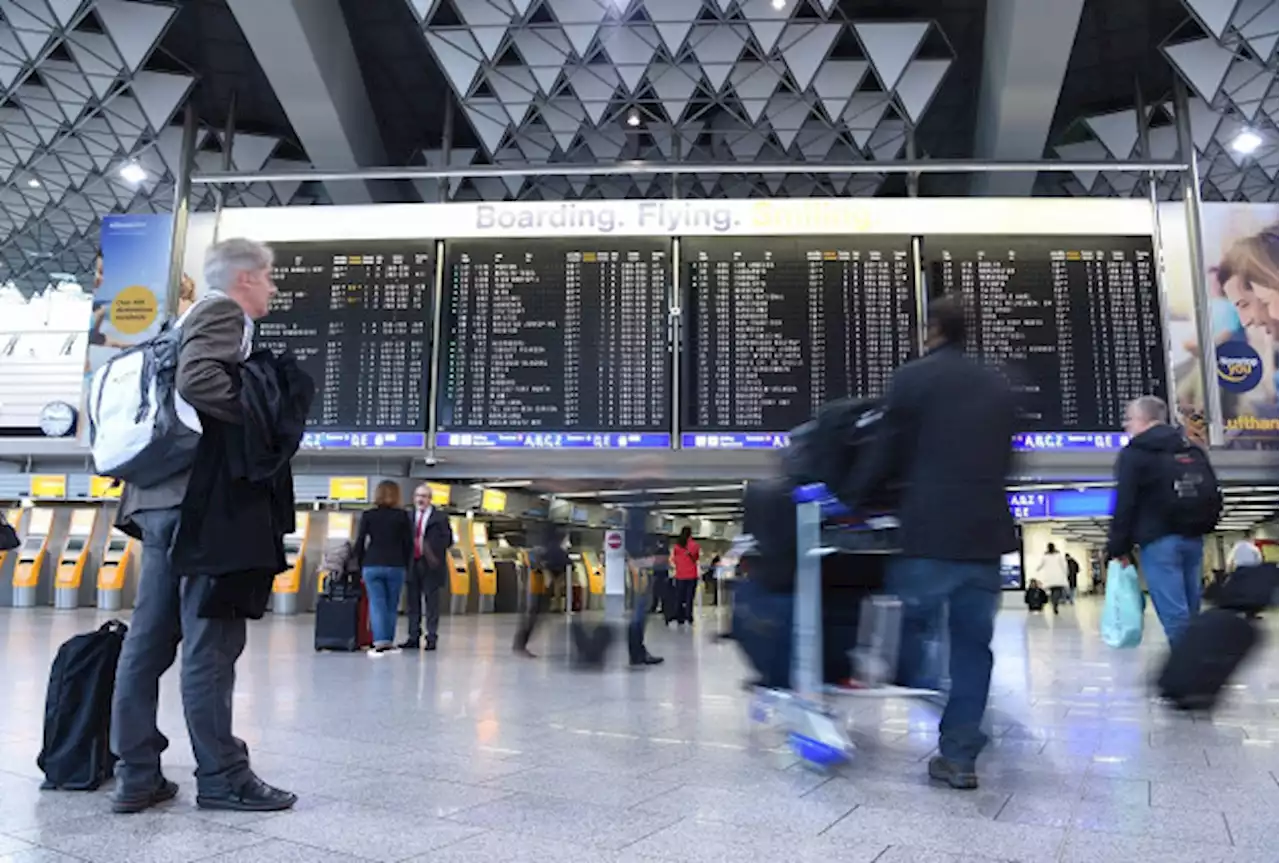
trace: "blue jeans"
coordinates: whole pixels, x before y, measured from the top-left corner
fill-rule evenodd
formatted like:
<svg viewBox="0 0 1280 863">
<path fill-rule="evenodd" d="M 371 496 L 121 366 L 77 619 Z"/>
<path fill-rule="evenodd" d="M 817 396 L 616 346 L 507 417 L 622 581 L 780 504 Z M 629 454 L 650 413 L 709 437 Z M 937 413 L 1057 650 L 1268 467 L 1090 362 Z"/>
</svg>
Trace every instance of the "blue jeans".
<svg viewBox="0 0 1280 863">
<path fill-rule="evenodd" d="M 971 769 L 988 739 L 981 727 L 989 692 L 993 661 L 991 643 L 1000 594 L 1000 561 L 954 561 L 920 558 L 894 558 L 887 571 L 887 589 L 903 601 L 903 629 L 899 661 L 899 681 L 910 686 L 935 686 L 939 669 L 927 668 L 931 641 L 940 636 L 936 623 L 947 610 L 951 690 L 939 725 L 941 755 L 962 767 Z"/>
<path fill-rule="evenodd" d="M 372 630 L 375 647 L 388 647 L 394 644 L 399 601 L 406 572 L 405 567 L 365 566 L 362 571 L 362 575 L 368 597 L 370 624 Z"/>
<path fill-rule="evenodd" d="M 1166 536 L 1140 547 L 1140 563 L 1155 610 L 1170 643 L 1175 643 L 1200 609 L 1203 556 L 1203 539 L 1177 536 Z"/>
</svg>

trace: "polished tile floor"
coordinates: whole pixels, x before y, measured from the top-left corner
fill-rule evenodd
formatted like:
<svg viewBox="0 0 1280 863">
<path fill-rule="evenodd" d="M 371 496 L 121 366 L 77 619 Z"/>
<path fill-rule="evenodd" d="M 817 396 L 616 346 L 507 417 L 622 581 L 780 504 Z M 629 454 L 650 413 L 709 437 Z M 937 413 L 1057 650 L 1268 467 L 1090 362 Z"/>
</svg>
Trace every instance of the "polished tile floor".
<svg viewBox="0 0 1280 863">
<path fill-rule="evenodd" d="M 711 616 L 693 633 L 650 629 L 650 647 L 669 661 L 656 669 L 579 673 L 568 668 L 564 625 L 556 621 L 538 635 L 539 661 L 520 660 L 508 653 L 515 620 L 505 616 L 445 620 L 440 653 L 381 657 L 313 653 L 309 617 L 251 623 L 249 648 L 240 666 L 235 718 L 261 776 L 301 794 L 297 810 L 274 816 L 204 813 L 194 808 L 192 766 L 173 675 L 165 680 L 160 726 L 172 740 L 165 771 L 183 787 L 175 803 L 139 816 L 109 815 L 107 793 L 41 793 L 36 762 L 48 665 L 59 643 L 99 620 L 93 612 L 0 611 L 0 862 L 17 863 L 241 861 L 319 863 L 346 861 L 578 861 L 582 863 L 744 861 L 887 863 L 1028 861 L 1204 863 L 1277 860 L 1277 659 L 1274 630 L 1213 720 L 1170 715 L 1150 700 L 1144 685 L 1164 643 L 1154 619 L 1145 645 L 1134 651 L 1109 651 L 1096 636 L 1099 602 L 1085 599 L 1058 617 L 1030 617 L 1012 605 L 999 616 L 992 724 L 995 740 L 981 762 L 982 789 L 966 793 L 930 787 L 923 775 L 937 720 L 929 706 L 905 701 L 846 701 L 859 759 L 836 776 L 817 775 L 795 763 L 773 732 L 752 727 L 739 683 L 745 671 L 733 645 L 710 642 Z"/>
</svg>

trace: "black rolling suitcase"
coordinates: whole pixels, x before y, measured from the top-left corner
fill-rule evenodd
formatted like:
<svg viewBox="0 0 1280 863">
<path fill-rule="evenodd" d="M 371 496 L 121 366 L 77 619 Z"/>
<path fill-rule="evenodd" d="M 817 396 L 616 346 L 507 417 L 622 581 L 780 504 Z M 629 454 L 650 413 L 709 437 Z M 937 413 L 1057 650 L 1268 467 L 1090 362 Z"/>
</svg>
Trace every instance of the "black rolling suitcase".
<svg viewBox="0 0 1280 863">
<path fill-rule="evenodd" d="M 36 762 L 46 777 L 43 788 L 66 790 L 94 790 L 110 777 L 115 760 L 109 743 L 112 702 L 117 666 L 127 631 L 125 624 L 112 619 L 94 632 L 74 636 L 60 647 L 51 669 L 47 692 L 42 748 Z"/>
<path fill-rule="evenodd" d="M 360 604 L 359 593 L 318 597 L 315 614 L 315 647 L 316 651 L 327 650 L 353 652 L 359 648 L 359 622 Z"/>
<path fill-rule="evenodd" d="M 1256 623 L 1245 613 L 1224 609 L 1211 609 L 1194 618 L 1172 649 L 1157 682 L 1159 694 L 1180 710 L 1208 710 L 1214 708 L 1223 687 L 1255 647 L 1259 637 Z"/>
</svg>

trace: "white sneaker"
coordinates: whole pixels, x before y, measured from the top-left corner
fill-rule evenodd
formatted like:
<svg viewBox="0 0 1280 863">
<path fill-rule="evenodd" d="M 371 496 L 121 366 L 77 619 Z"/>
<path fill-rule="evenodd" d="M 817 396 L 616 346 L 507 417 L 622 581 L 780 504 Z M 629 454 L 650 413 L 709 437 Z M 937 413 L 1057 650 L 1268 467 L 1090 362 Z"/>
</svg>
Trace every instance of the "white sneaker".
<svg viewBox="0 0 1280 863">
<path fill-rule="evenodd" d="M 368 650 L 366 654 L 369 658 L 379 658 L 387 651 L 374 647 Z"/>
<path fill-rule="evenodd" d="M 393 646 L 382 651 L 383 653 L 388 654 L 400 654 L 403 652 L 401 648 Z"/>
</svg>

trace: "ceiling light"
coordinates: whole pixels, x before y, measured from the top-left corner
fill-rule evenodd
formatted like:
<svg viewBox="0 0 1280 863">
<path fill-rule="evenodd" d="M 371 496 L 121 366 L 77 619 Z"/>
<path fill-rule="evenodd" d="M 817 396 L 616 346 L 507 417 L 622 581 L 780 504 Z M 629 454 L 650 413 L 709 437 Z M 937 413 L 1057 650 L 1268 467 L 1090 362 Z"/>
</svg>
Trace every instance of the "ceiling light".
<svg viewBox="0 0 1280 863">
<path fill-rule="evenodd" d="M 1244 155 L 1249 155 L 1253 153 L 1262 145 L 1263 141 L 1260 135 L 1250 129 L 1246 129 L 1237 134 L 1231 143 L 1232 149 L 1239 154 Z"/>
<path fill-rule="evenodd" d="M 786 8 L 787 3 L 786 0 L 772 0 L 772 5 L 774 9 L 780 11 Z"/>
<path fill-rule="evenodd" d="M 641 115 L 638 111 L 633 109 L 627 114 L 625 122 L 630 127 L 634 128 L 640 126 L 642 121 Z"/>
<path fill-rule="evenodd" d="M 26 185 L 31 188 L 39 188 L 41 185 L 40 181 L 36 178 L 28 178 Z"/>
<path fill-rule="evenodd" d="M 147 179 L 148 175 L 144 168 L 135 162 L 128 162 L 119 169 L 119 176 L 124 180 L 133 185 L 139 185 Z"/>
</svg>

